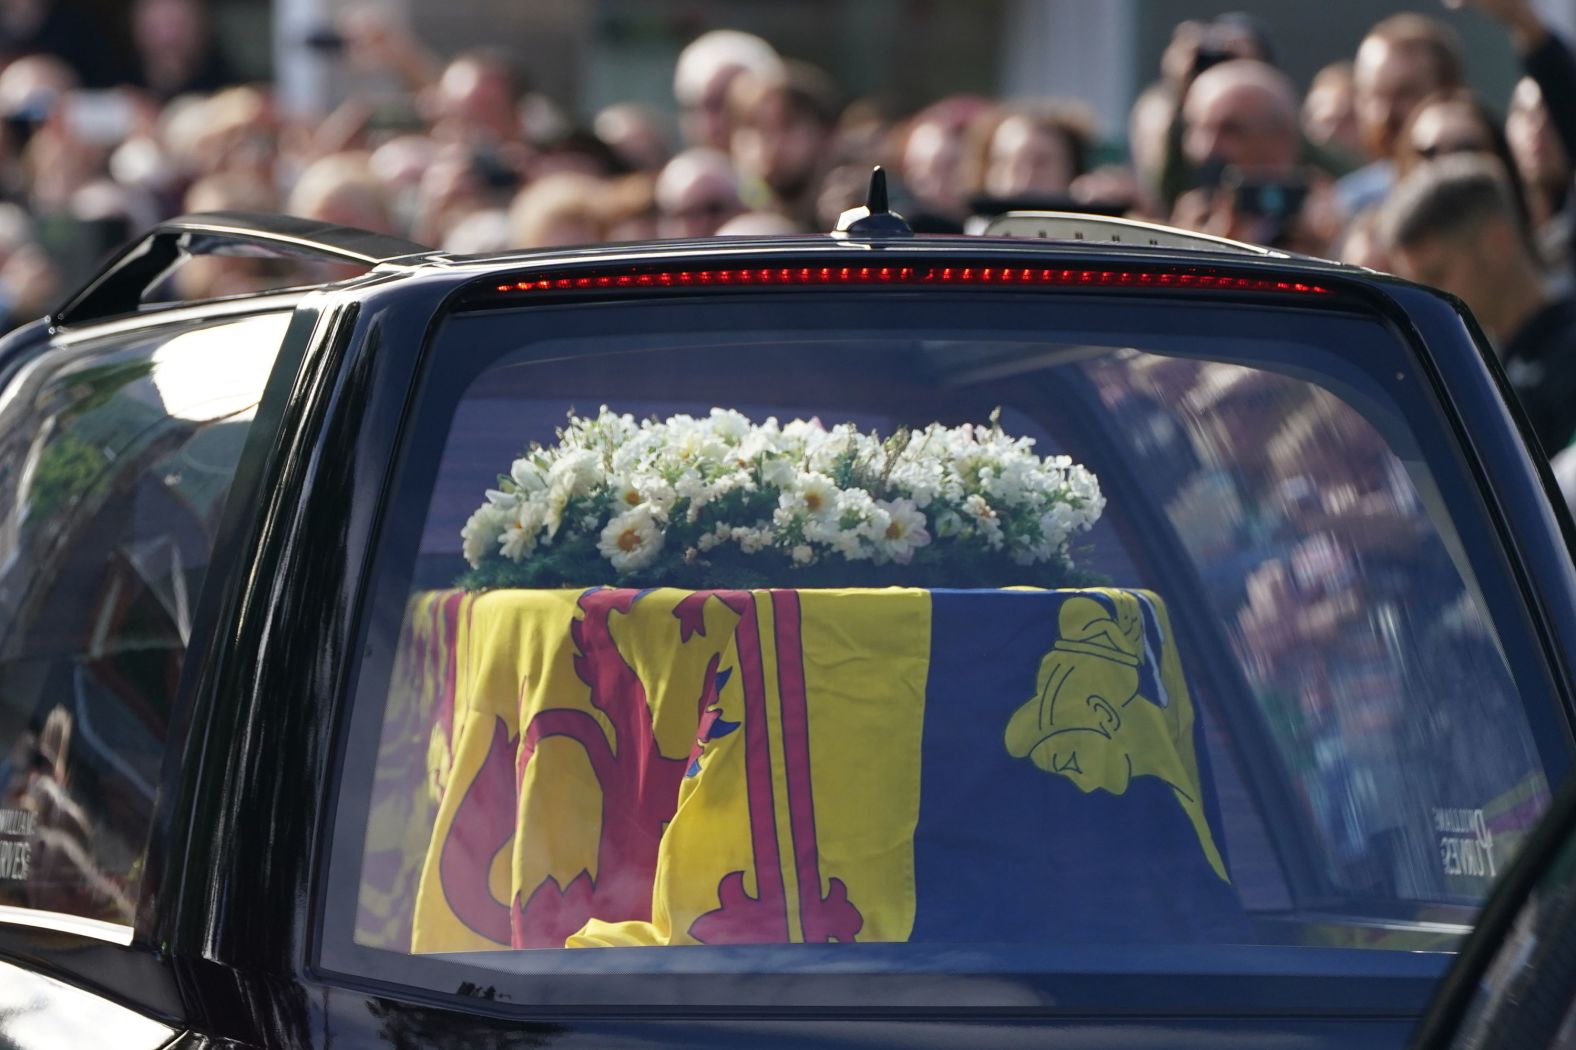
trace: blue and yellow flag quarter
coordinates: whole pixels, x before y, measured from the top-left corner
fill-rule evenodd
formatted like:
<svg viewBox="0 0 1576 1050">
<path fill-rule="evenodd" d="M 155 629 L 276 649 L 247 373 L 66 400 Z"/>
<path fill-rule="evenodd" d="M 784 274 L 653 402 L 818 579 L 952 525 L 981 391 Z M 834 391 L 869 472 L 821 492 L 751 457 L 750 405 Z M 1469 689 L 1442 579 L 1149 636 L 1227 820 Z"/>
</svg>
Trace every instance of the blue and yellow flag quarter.
<svg viewBox="0 0 1576 1050">
<path fill-rule="evenodd" d="M 867 941 L 1185 941 L 1234 939 L 1247 933 L 1215 827 L 1199 728 L 1165 609 L 1155 596 L 1135 591 L 938 591 L 868 590 L 492 592 L 469 600 L 455 641 L 451 768 L 443 779 L 415 905 L 413 949 Z"/>
<path fill-rule="evenodd" d="M 1250 934 L 1222 855 L 1202 755 L 1202 735 L 1163 604 L 1144 591 L 1095 590 L 1082 592 L 933 592 L 933 630 L 923 750 L 925 760 L 916 853 L 919 904 L 912 939 L 947 941 L 1009 940 L 1052 943 L 1232 941 Z"/>
</svg>

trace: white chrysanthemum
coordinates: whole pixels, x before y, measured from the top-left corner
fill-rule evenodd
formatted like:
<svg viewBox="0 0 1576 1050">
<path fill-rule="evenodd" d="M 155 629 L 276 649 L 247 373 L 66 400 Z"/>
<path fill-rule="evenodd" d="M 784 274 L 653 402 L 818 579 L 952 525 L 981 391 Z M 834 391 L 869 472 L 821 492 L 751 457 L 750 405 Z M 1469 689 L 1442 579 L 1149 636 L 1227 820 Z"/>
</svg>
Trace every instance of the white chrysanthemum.
<svg viewBox="0 0 1576 1050">
<path fill-rule="evenodd" d="M 643 496 L 641 485 L 633 479 L 615 477 L 609 479 L 608 488 L 609 495 L 614 505 L 615 513 L 620 513 L 637 506 L 646 501 Z"/>
<path fill-rule="evenodd" d="M 791 550 L 790 555 L 794 565 L 804 566 L 813 563 L 815 559 L 815 551 L 809 544 L 796 544 Z"/>
<path fill-rule="evenodd" d="M 521 502 L 504 521 L 504 527 L 497 540 L 501 553 L 504 557 L 517 562 L 533 551 L 537 545 L 543 522 L 543 504 L 535 500 L 527 500 Z"/>
<path fill-rule="evenodd" d="M 570 499 L 588 495 L 603 478 L 600 456 L 595 452 L 585 448 L 566 452 L 553 462 L 548 471 L 548 486 L 554 491 L 563 490 Z"/>
<path fill-rule="evenodd" d="M 487 552 L 495 547 L 499 541 L 499 537 L 509 519 L 506 511 L 489 502 L 478 508 L 471 516 L 461 531 L 463 557 L 474 568 L 478 568 Z"/>
<path fill-rule="evenodd" d="M 840 510 L 841 494 L 831 479 L 823 474 L 811 472 L 800 474 L 794 478 L 791 488 L 783 492 L 778 501 L 781 507 L 812 522 L 822 523 L 834 521 Z"/>
<path fill-rule="evenodd" d="M 901 564 L 909 564 L 916 549 L 930 544 L 931 538 L 926 528 L 926 516 L 909 500 L 900 498 L 892 501 L 877 501 L 877 507 L 885 516 L 886 524 L 875 540 L 875 547 L 878 560 L 884 561 L 888 560 Z"/>
<path fill-rule="evenodd" d="M 659 525 L 655 509 L 645 503 L 614 517 L 602 530 L 598 544 L 598 551 L 610 561 L 614 569 L 622 573 L 634 571 L 649 565 L 662 550 L 665 535 Z"/>
</svg>

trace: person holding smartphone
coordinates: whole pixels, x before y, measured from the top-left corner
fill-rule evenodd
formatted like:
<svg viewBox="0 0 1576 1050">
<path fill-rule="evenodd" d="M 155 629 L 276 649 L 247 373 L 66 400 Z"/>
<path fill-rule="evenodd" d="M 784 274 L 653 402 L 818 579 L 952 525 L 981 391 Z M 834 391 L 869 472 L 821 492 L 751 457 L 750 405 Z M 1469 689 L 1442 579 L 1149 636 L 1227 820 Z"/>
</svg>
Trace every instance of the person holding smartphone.
<svg viewBox="0 0 1576 1050">
<path fill-rule="evenodd" d="M 1171 220 L 1173 224 L 1239 240 L 1316 253 L 1326 250 L 1334 226 L 1326 182 L 1300 168 L 1299 97 L 1290 79 L 1278 69 L 1256 60 L 1238 59 L 1211 66 L 1194 80 L 1183 103 L 1183 151 L 1198 174 L 1197 185 L 1179 198 Z"/>
</svg>

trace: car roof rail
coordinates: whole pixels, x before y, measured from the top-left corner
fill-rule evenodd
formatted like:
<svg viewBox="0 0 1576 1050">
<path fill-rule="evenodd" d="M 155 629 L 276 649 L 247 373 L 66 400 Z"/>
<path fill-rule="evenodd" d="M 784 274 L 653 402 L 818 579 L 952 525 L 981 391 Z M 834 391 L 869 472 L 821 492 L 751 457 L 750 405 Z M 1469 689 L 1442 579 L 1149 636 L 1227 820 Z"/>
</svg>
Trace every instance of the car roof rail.
<svg viewBox="0 0 1576 1050">
<path fill-rule="evenodd" d="M 413 261 L 438 254 L 431 248 L 400 238 L 352 227 L 292 216 L 241 212 L 212 212 L 187 215 L 163 222 L 139 240 L 126 247 L 52 315 L 52 324 L 59 326 L 84 323 L 137 312 L 145 293 L 187 257 L 206 255 L 225 255 L 264 258 L 313 258 L 371 267 L 406 260 Z"/>
<path fill-rule="evenodd" d="M 1175 248 L 1244 254 L 1265 257 L 1282 257 L 1284 253 L 1260 246 L 1154 223 L 1108 216 L 1056 211 L 1010 211 L 992 218 L 977 229 L 970 228 L 968 232 L 990 237 L 1012 237 L 1151 247 Z"/>
</svg>

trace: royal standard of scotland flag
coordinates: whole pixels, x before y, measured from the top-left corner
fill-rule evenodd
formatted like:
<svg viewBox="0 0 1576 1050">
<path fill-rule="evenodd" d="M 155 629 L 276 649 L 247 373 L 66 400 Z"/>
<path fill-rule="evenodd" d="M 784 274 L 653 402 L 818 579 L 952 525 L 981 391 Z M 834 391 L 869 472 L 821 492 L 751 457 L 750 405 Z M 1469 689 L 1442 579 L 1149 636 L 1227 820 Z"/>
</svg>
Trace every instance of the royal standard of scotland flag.
<svg viewBox="0 0 1576 1050">
<path fill-rule="evenodd" d="M 454 682 L 433 712 L 426 783 L 436 814 L 420 872 L 410 945 L 416 951 L 549 946 L 885 941 L 1171 942 L 1236 940 L 1247 933 L 1212 818 L 1193 707 L 1165 609 L 1153 595 L 1135 591 L 782 590 L 697 592 L 497 591 L 455 602 L 422 595 L 411 610 L 450 610 L 449 648 L 428 645 L 400 663 L 412 681 Z M 368 834 L 368 858 L 398 853 Z"/>
</svg>

